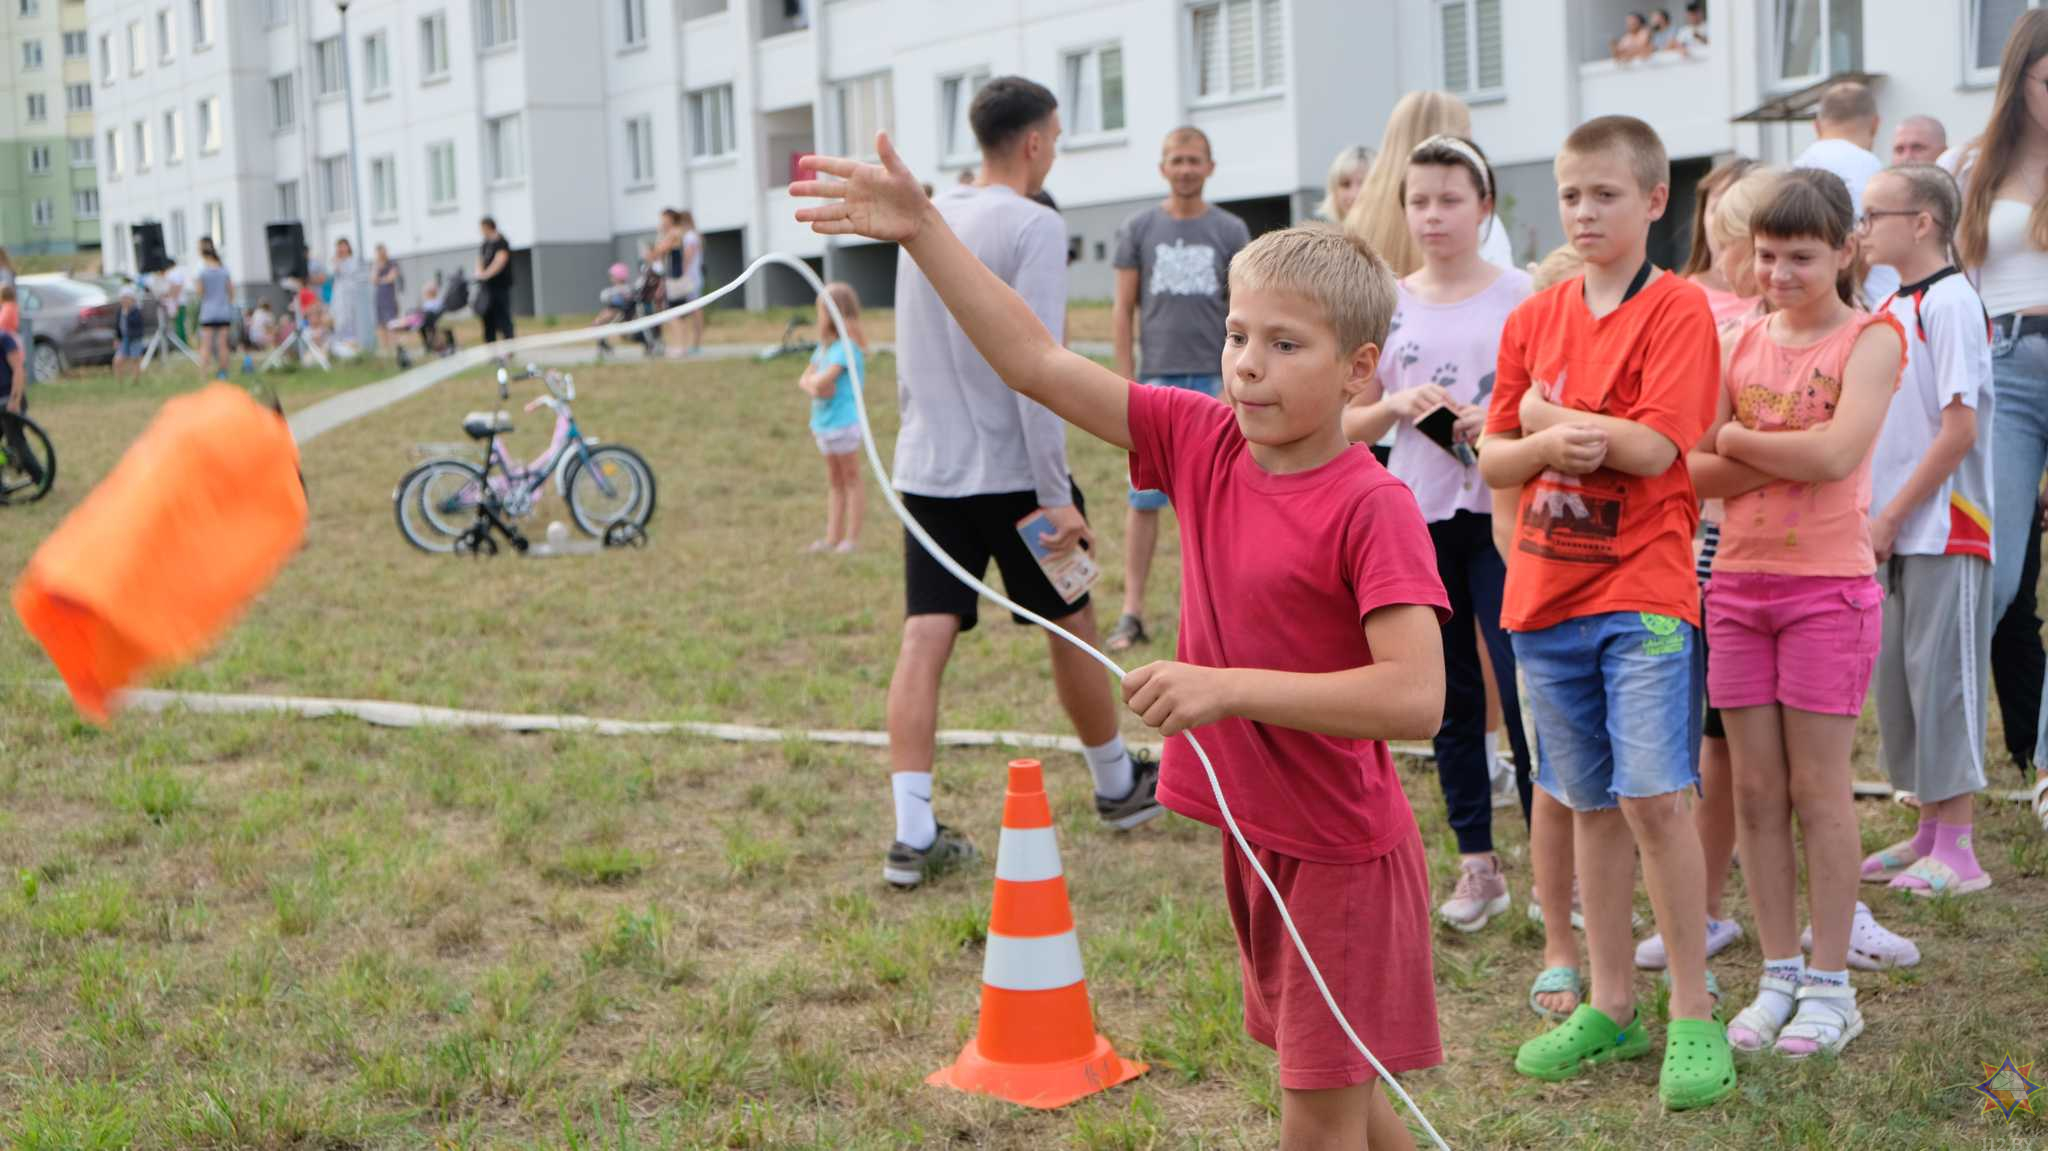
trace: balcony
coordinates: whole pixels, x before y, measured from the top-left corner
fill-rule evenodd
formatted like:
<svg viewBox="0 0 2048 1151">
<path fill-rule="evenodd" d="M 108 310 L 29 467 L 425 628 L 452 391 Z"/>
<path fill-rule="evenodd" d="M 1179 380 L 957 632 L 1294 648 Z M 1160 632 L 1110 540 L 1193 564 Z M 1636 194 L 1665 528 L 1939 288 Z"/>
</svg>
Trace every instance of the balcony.
<svg viewBox="0 0 2048 1151">
<path fill-rule="evenodd" d="M 1655 125 L 1671 157 L 1705 156 L 1727 151 L 1734 145 L 1730 117 L 1730 81 L 1726 56 L 1697 50 L 1685 55 L 1665 50 L 1648 59 L 1619 63 L 1605 58 L 1580 65 L 1581 116 L 1585 119 L 1611 114 L 1634 116 Z"/>
<path fill-rule="evenodd" d="M 758 57 L 759 95 L 761 110 L 772 111 L 810 105 L 817 96 L 816 65 L 812 45 L 812 33 L 805 30 L 781 35 L 760 41 Z"/>
</svg>

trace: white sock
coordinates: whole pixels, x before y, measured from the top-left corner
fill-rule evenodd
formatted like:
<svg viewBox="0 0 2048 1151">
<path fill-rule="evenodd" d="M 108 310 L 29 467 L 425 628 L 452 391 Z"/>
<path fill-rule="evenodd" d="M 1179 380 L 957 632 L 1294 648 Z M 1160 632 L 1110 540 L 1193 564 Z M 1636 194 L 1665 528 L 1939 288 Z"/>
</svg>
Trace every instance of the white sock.
<svg viewBox="0 0 2048 1151">
<path fill-rule="evenodd" d="M 1084 754 L 1093 778 L 1094 791 L 1107 799 L 1119 799 L 1129 796 L 1134 786 L 1133 766 L 1121 736 L 1117 735 L 1103 745 L 1084 748 Z"/>
<path fill-rule="evenodd" d="M 1794 995 L 1769 988 L 1759 987 L 1755 1004 L 1770 1013 L 1780 1027 L 1792 1017 L 1795 1005 Z M 1788 959 L 1778 960 L 1766 959 L 1763 970 L 1766 975 L 1786 980 L 1795 986 L 1802 982 L 1805 970 L 1804 955 Z"/>
<path fill-rule="evenodd" d="M 1496 729 L 1487 731 L 1484 736 L 1484 745 L 1490 778 L 1498 778 L 1506 770 L 1507 766 L 1500 757 L 1500 731 Z"/>
<path fill-rule="evenodd" d="M 891 774 L 896 816 L 896 840 L 920 851 L 929 848 L 936 838 L 937 827 L 931 804 L 933 778 L 931 772 L 899 772 Z"/>
</svg>

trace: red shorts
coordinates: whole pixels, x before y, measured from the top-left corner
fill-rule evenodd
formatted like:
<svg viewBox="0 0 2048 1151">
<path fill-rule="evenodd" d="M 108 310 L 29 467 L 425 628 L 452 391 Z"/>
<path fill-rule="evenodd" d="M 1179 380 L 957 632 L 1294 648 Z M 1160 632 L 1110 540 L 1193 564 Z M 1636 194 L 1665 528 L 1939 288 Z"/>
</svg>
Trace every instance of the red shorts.
<svg viewBox="0 0 2048 1151">
<path fill-rule="evenodd" d="M 1387 854 L 1363 864 L 1327 864 L 1305 861 L 1254 845 L 1259 861 L 1276 885 L 1335 999 L 1356 1032 L 1388 1071 L 1397 1074 L 1443 1063 L 1434 993 L 1431 948 L 1433 928 L 1426 861 L 1419 831 L 1413 830 Z M 1225 891 L 1241 954 L 1247 1034 L 1279 1053 L 1280 1085 L 1287 1090 L 1323 1090 L 1370 1082 L 1378 1076 L 1337 1025 L 1294 945 L 1266 889 L 1226 831 L 1223 836 Z"/>
</svg>

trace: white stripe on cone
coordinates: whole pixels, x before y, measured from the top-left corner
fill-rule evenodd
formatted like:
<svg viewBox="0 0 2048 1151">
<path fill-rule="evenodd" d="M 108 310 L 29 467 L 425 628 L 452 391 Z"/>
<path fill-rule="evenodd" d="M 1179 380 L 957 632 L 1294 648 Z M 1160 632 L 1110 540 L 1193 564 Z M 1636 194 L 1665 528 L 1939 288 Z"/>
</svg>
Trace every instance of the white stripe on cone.
<svg viewBox="0 0 2048 1151">
<path fill-rule="evenodd" d="M 1077 935 L 1072 929 L 1056 935 L 1040 937 L 1015 937 L 992 933 L 988 936 L 982 981 L 989 986 L 1010 991 L 1043 991 L 1067 987 L 1082 982 L 1084 976 Z"/>
<path fill-rule="evenodd" d="M 996 874 L 997 879 L 1015 882 L 1037 882 L 1059 877 L 1063 874 L 1054 827 L 1019 829 L 1004 827 L 1000 830 Z"/>
</svg>

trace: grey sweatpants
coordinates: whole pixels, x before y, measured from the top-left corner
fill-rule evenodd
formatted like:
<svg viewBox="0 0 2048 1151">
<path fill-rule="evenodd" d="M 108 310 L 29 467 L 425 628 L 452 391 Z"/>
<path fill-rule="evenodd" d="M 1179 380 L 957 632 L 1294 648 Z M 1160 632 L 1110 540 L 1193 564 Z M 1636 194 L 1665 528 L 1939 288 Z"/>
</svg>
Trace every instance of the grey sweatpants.
<svg viewBox="0 0 2048 1151">
<path fill-rule="evenodd" d="M 1876 572 L 1887 593 L 1883 608 L 1883 643 L 1876 673 L 1881 759 L 1893 787 L 1915 793 L 1923 803 L 1934 803 L 1986 788 L 1985 751 L 1990 639 L 1993 625 L 1993 567 L 1980 557 L 1954 555 L 1894 556 Z"/>
</svg>

